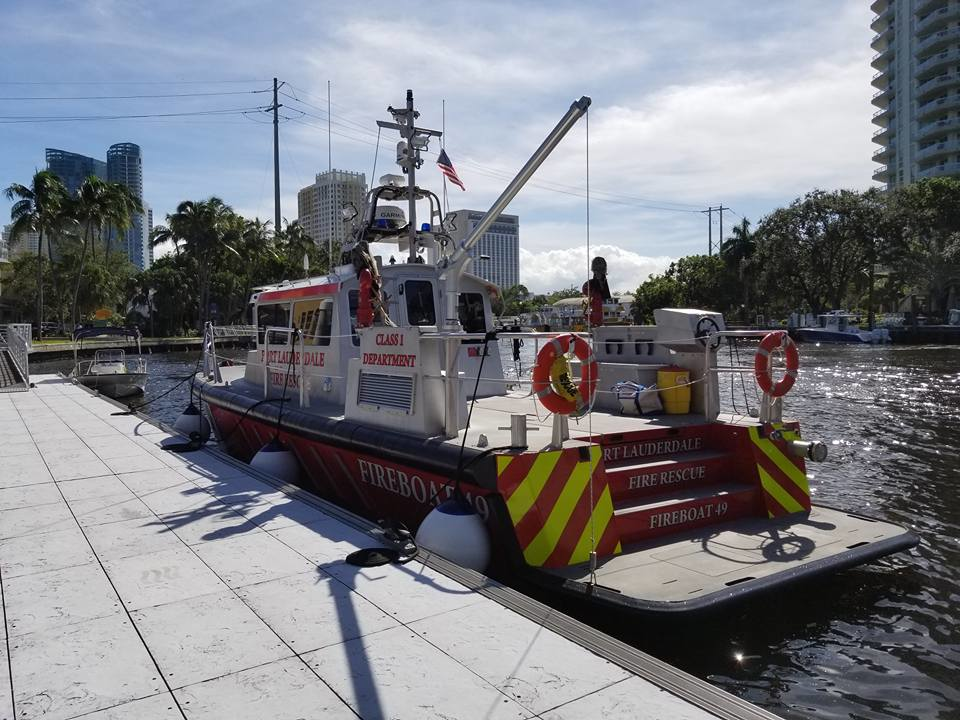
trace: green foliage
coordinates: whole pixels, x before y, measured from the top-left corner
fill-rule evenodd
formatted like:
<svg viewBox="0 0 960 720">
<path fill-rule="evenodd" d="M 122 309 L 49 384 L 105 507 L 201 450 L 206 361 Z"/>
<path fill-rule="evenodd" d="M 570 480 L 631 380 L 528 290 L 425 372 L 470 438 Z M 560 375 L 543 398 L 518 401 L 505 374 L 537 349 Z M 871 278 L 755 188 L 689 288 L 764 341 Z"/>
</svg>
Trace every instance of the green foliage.
<svg viewBox="0 0 960 720">
<path fill-rule="evenodd" d="M 952 178 L 932 178 L 896 189 L 890 200 L 890 219 L 897 218 L 894 227 L 900 230 L 891 243 L 895 253 L 893 258 L 905 282 L 921 292 L 928 294 L 941 311 L 946 311 L 951 288 L 960 286 L 960 181 Z"/>
<path fill-rule="evenodd" d="M 864 240 L 874 232 L 866 223 L 862 195 L 846 190 L 831 192 L 816 190 L 793 202 L 789 207 L 776 210 L 762 221 L 757 232 L 757 249 L 753 259 L 757 274 L 758 288 L 778 311 L 783 312 L 800 303 L 816 313 L 843 307 L 852 283 L 862 276 L 868 264 Z"/>
<path fill-rule="evenodd" d="M 583 295 L 580 287 L 571 286 L 570 287 L 547 294 L 546 299 L 546 304 L 552 304 L 563 299 L 582 297 Z"/>
<path fill-rule="evenodd" d="M 494 303 L 494 313 L 499 316 L 516 316 L 532 310 L 536 306 L 530 301 L 531 295 L 528 289 L 523 284 L 518 284 L 502 291 L 500 298 L 497 298 Z"/>
<path fill-rule="evenodd" d="M 636 292 L 632 311 L 636 322 L 647 323 L 652 322 L 654 309 L 664 307 L 688 307 L 727 312 L 736 305 L 739 295 L 739 284 L 736 273 L 720 256 L 695 255 L 681 258 L 675 262 L 661 275 L 651 275 L 647 281 L 639 286 Z"/>
<path fill-rule="evenodd" d="M 137 273 L 110 243 L 142 208 L 124 187 L 89 178 L 75 198 L 67 198 L 56 176 L 38 172 L 30 186 L 11 185 L 5 193 L 15 201 L 11 216 L 16 229 L 38 231 L 57 239 L 58 257 L 16 257 L 4 287 L 22 318 L 47 298 L 43 317 L 68 323 L 74 314 L 79 320 L 104 305 L 139 320 L 150 334 L 173 335 L 201 329 L 204 321 L 245 322 L 246 302 L 255 287 L 328 272 L 332 263 L 325 247 L 320 247 L 293 221 L 277 232 L 269 222 L 241 217 L 219 198 L 182 202 L 153 233 L 153 244 L 173 242 L 174 253 L 157 259 L 149 270 Z M 941 310 L 960 281 L 960 180 L 935 178 L 891 191 L 814 191 L 763 218 L 754 231 L 744 218 L 723 241 L 718 256 L 695 255 L 678 259 L 662 274 L 651 276 L 637 288 L 633 309 L 636 322 L 650 322 L 655 307 L 695 307 L 723 312 L 730 319 L 748 320 L 758 313 L 770 316 L 801 308 L 817 312 L 840 307 L 874 306 L 876 301 L 895 302 L 908 290 L 929 294 Z M 494 310 L 501 315 L 519 315 L 562 299 L 582 297 L 577 286 L 534 297 L 523 284 L 505 289 Z M 333 248 L 333 262 L 340 257 L 340 247 Z"/>
<path fill-rule="evenodd" d="M 939 177 L 888 191 L 871 189 L 864 192 L 815 190 L 763 218 L 754 233 L 745 218 L 722 243 L 719 257 L 697 256 L 678 259 L 664 274 L 652 276 L 637 289 L 633 312 L 637 321 L 650 322 L 654 307 L 683 306 L 717 310 L 729 317 L 748 321 L 756 312 L 775 317 L 801 308 L 818 314 L 836 308 L 866 306 L 870 315 L 878 301 L 893 306 L 908 289 L 929 295 L 941 312 L 945 310 L 952 289 L 960 285 L 960 180 Z"/>
<path fill-rule="evenodd" d="M 56 175 L 48 171 L 39 171 L 34 175 L 30 187 L 15 183 L 6 188 L 4 193 L 7 198 L 15 201 L 11 209 L 11 238 L 27 232 L 35 232 L 39 233 L 38 252 L 38 261 L 35 266 L 36 272 L 36 301 L 34 319 L 38 328 L 45 319 L 43 263 L 39 261 L 44 245 L 44 235 L 48 237 L 47 247 L 49 260 L 52 266 L 53 258 L 52 243 L 49 238 L 55 230 L 62 226 L 64 218 L 62 209 L 67 200 L 67 193 L 63 184 Z"/>
</svg>

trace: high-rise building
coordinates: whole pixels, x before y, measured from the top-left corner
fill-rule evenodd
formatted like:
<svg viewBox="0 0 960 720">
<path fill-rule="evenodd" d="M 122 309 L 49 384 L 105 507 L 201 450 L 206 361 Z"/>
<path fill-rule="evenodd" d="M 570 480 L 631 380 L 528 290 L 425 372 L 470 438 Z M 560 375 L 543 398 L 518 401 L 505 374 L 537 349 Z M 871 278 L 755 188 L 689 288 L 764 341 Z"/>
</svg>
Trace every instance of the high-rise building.
<svg viewBox="0 0 960 720">
<path fill-rule="evenodd" d="M 340 210 L 352 203 L 359 213 L 363 210 L 367 188 L 364 173 L 334 170 L 315 175 L 315 183 L 298 191 L 298 220 L 302 228 L 321 247 L 326 247 L 331 240 L 342 245 L 348 235 L 348 226 L 343 220 Z"/>
<path fill-rule="evenodd" d="M 139 146 L 133 143 L 119 143 L 110 146 L 107 152 L 107 179 L 126 186 L 134 196 L 143 202 L 143 175 L 141 150 Z M 152 255 L 149 239 L 146 213 L 133 215 L 131 227 L 123 233 L 122 241 L 130 261 L 140 269 L 146 269 L 150 264 Z"/>
<path fill-rule="evenodd" d="M 39 233 L 35 232 L 22 233 L 16 237 L 12 233 L 12 224 L 8 224 L 3 227 L 2 232 L 2 241 L 7 249 L 7 259 L 11 260 L 25 253 L 37 254 L 39 242 Z M 44 254 L 47 250 L 47 239 L 44 237 Z"/>
<path fill-rule="evenodd" d="M 103 161 L 80 154 L 47 147 L 45 152 L 47 169 L 57 175 L 62 181 L 70 195 L 75 194 L 84 180 L 91 175 L 107 180 L 107 164 Z"/>
<path fill-rule="evenodd" d="M 141 148 L 133 143 L 117 143 L 108 148 L 106 162 L 79 154 L 52 148 L 46 148 L 47 169 L 58 175 L 71 195 L 77 191 L 84 179 L 91 175 L 124 185 L 143 203 L 143 174 Z M 152 230 L 152 211 L 144 204 L 144 213 L 133 215 L 131 227 L 119 238 L 114 234 L 111 241 L 119 243 L 132 263 L 142 270 L 148 268 L 153 260 L 153 249 L 150 243 L 150 234 Z M 33 240 L 33 250 L 36 251 L 36 240 Z"/>
<path fill-rule="evenodd" d="M 144 201 L 145 219 L 146 245 L 148 256 L 148 261 L 146 267 L 148 267 L 154 263 L 154 248 L 151 242 L 154 224 L 152 207 Z"/>
<path fill-rule="evenodd" d="M 872 101 L 878 108 L 873 117 L 873 123 L 879 126 L 872 139 L 882 147 L 872 156 L 875 161 L 882 164 L 873 174 L 873 179 L 892 187 L 931 177 L 960 175 L 960 5 L 954 0 L 875 0 L 870 7 L 876 14 L 870 26 L 877 33 L 870 44 L 876 52 L 871 64 L 877 71 L 871 82 L 877 89 Z"/>
<path fill-rule="evenodd" d="M 519 284 L 519 217 L 515 215 L 501 214 L 492 224 L 469 253 L 474 258 L 473 272 L 503 289 Z M 454 226 L 450 235 L 456 244 L 464 240 L 484 216 L 486 212 L 471 210 L 455 210 L 445 215 L 445 224 Z"/>
</svg>

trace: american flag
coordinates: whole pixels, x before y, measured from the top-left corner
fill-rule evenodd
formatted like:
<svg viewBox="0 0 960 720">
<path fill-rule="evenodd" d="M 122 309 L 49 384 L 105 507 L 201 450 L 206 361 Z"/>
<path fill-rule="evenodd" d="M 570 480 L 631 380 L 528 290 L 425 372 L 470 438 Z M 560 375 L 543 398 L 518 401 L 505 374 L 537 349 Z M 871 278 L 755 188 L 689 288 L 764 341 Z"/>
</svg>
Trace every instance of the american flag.
<svg viewBox="0 0 960 720">
<path fill-rule="evenodd" d="M 460 187 L 465 192 L 465 187 L 456 172 L 449 158 L 444 149 L 441 149 L 439 156 L 437 160 L 437 164 L 442 173 L 454 184 Z"/>
</svg>

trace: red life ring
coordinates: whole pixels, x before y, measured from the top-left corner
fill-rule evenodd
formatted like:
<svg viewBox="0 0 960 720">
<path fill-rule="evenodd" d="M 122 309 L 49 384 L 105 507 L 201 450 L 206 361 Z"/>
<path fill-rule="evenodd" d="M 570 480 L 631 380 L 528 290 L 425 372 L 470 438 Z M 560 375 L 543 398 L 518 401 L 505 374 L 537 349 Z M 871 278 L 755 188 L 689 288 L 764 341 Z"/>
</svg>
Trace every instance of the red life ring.
<svg viewBox="0 0 960 720">
<path fill-rule="evenodd" d="M 580 337 L 570 334 L 554 338 L 540 350 L 532 375 L 533 391 L 546 409 L 556 414 L 579 416 L 584 414 L 588 411 L 596 390 L 598 370 L 598 364 L 588 343 Z M 582 374 L 579 386 L 573 383 L 566 355 L 571 350 L 582 363 Z"/>
<path fill-rule="evenodd" d="M 762 340 L 755 356 L 755 378 L 761 390 L 766 394 L 774 398 L 783 396 L 789 392 L 797 377 L 799 365 L 799 354 L 795 343 L 785 331 L 775 331 L 767 334 Z M 770 353 L 778 349 L 784 350 L 787 370 L 782 379 L 774 385 L 769 370 L 769 359 Z"/>
</svg>

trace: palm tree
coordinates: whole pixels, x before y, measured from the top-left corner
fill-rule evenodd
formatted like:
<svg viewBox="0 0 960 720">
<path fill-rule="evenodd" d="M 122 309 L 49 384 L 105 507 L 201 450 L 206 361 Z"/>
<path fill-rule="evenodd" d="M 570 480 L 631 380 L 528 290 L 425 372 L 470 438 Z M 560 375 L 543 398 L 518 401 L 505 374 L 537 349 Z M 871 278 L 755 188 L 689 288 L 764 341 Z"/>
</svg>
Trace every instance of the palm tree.
<svg viewBox="0 0 960 720">
<path fill-rule="evenodd" d="M 204 201 L 184 201 L 179 204 L 174 214 L 166 216 L 167 225 L 154 228 L 152 242 L 154 246 L 170 241 L 174 243 L 177 250 L 195 263 L 197 275 L 197 287 L 199 298 L 199 321 L 198 330 L 202 330 L 209 315 L 209 308 L 211 277 L 225 250 L 240 258 L 235 246 L 243 230 L 242 220 L 220 198 L 212 197 Z"/>
<path fill-rule="evenodd" d="M 43 294 L 42 253 L 44 233 L 48 235 L 49 246 L 51 230 L 60 223 L 60 211 L 67 197 L 67 191 L 59 177 L 47 170 L 35 174 L 29 187 L 15 183 L 5 189 L 4 194 L 9 200 L 16 200 L 11 209 L 11 237 L 30 232 L 38 232 L 37 295 L 36 321 L 38 330 L 38 338 L 42 333 L 43 311 Z"/>
<path fill-rule="evenodd" d="M 750 230 L 750 221 L 744 217 L 739 225 L 735 225 L 731 231 L 731 236 L 721 243 L 720 254 L 729 269 L 736 269 L 743 289 L 743 302 L 742 306 L 745 313 L 750 303 L 750 279 L 744 280 L 745 268 L 749 269 L 749 261 L 756 249 L 756 240 L 755 233 Z"/>
<path fill-rule="evenodd" d="M 743 218 L 740 224 L 733 227 L 731 231 L 731 236 L 722 242 L 720 252 L 721 256 L 733 265 L 739 264 L 741 260 L 749 258 L 755 250 L 755 241 L 754 234 L 750 229 L 751 223 L 747 218 Z"/>
<path fill-rule="evenodd" d="M 92 236 L 95 228 L 99 235 L 111 209 L 111 202 L 109 184 L 97 176 L 91 175 L 84 180 L 71 204 L 74 219 L 83 226 L 83 242 L 73 297 L 71 316 L 71 327 L 75 329 L 77 321 L 77 305 L 86 253 L 91 243 Z"/>
<path fill-rule="evenodd" d="M 105 217 L 107 243 L 105 251 L 108 255 L 111 249 L 112 232 L 116 232 L 118 236 L 130 228 L 133 223 L 134 216 L 144 213 L 142 202 L 126 185 L 115 182 L 108 182 L 106 186 L 107 205 Z"/>
</svg>

